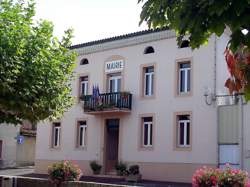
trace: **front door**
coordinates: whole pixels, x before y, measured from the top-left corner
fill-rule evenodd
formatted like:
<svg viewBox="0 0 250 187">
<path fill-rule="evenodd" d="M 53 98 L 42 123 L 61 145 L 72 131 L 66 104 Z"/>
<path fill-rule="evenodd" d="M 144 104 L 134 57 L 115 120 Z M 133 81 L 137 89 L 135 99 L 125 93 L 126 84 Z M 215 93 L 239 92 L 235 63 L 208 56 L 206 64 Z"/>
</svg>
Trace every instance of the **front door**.
<svg viewBox="0 0 250 187">
<path fill-rule="evenodd" d="M 119 138 L 119 119 L 107 119 L 106 122 L 106 172 L 109 172 L 114 170 L 115 165 L 118 161 L 118 156 Z"/>
</svg>

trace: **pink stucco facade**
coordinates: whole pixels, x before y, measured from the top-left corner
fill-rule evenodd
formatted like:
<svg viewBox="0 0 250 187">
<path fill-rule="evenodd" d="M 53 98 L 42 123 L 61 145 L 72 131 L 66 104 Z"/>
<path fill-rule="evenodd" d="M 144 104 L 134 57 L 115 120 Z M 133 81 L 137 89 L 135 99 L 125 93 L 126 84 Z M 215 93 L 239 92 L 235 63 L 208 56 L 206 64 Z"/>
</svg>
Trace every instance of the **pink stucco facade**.
<svg viewBox="0 0 250 187">
<path fill-rule="evenodd" d="M 218 163 L 217 126 L 217 111 L 216 106 L 206 104 L 204 100 L 204 90 L 208 89 L 217 93 L 227 93 L 223 82 L 228 75 L 225 70 L 225 63 L 222 49 L 226 46 L 228 37 L 225 33 L 220 39 L 212 35 L 208 44 L 193 51 L 189 48 L 178 48 L 174 34 L 170 31 L 162 31 L 105 43 L 76 49 L 79 55 L 76 62 L 75 79 L 72 83 L 72 96 L 77 98 L 79 94 L 79 75 L 88 75 L 89 87 L 89 95 L 93 85 L 99 85 L 101 93 L 106 92 L 106 75 L 104 69 L 105 61 L 124 59 L 124 65 L 122 76 L 122 90 L 133 94 L 131 113 L 105 113 L 97 115 L 91 115 L 84 113 L 83 104 L 76 99 L 76 103 L 64 115 L 61 120 L 61 136 L 60 147 L 56 149 L 51 148 L 52 127 L 50 122 L 39 123 L 37 131 L 36 152 L 36 172 L 45 173 L 49 164 L 61 160 L 72 160 L 78 163 L 86 175 L 92 174 L 88 163 L 95 159 L 105 167 L 105 119 L 116 118 L 120 120 L 119 131 L 118 160 L 131 164 L 139 164 L 143 178 L 153 180 L 172 181 L 191 182 L 192 173 L 198 168 L 204 165 L 216 167 Z M 190 138 L 192 143 L 188 149 L 176 149 L 176 129 L 175 114 L 189 112 L 192 118 Z M 191 61 L 191 91 L 190 95 L 180 96 L 176 94 L 177 84 L 177 73 L 176 64 L 181 61 Z M 142 82 L 141 77 L 142 65 L 154 64 L 154 73 L 155 77 L 154 97 L 148 98 L 141 97 L 140 91 Z M 141 115 L 154 116 L 153 129 L 153 145 L 151 149 L 141 149 Z M 82 149 L 76 148 L 76 132 L 77 120 L 87 120 L 86 148 Z M 152 46 L 156 53 L 144 54 L 146 46 Z M 81 58 L 87 58 L 90 63 L 86 65 L 79 65 Z"/>
</svg>

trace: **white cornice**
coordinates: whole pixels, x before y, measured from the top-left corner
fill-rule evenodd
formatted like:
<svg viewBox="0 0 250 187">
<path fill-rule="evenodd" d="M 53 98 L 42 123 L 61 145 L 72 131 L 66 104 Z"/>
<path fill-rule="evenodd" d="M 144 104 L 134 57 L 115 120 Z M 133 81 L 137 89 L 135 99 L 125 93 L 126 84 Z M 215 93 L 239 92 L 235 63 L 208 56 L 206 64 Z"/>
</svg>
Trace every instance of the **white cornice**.
<svg viewBox="0 0 250 187">
<path fill-rule="evenodd" d="M 170 30 L 164 30 L 166 31 L 161 31 L 153 33 L 145 34 L 138 36 L 133 36 L 128 38 L 113 40 L 115 41 L 106 42 L 89 46 L 88 46 L 75 49 L 73 50 L 79 54 L 77 55 L 84 55 L 103 51 L 113 49 L 124 47 L 141 44 L 143 43 L 155 41 L 165 39 L 177 37 L 174 31 Z"/>
</svg>

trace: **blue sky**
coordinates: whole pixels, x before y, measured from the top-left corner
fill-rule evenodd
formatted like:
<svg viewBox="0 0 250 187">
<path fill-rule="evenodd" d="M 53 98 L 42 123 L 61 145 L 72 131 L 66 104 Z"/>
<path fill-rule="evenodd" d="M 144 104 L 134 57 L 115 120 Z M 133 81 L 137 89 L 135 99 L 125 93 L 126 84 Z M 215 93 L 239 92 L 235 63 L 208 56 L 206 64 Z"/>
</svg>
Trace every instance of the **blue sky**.
<svg viewBox="0 0 250 187">
<path fill-rule="evenodd" d="M 74 29 L 74 35 L 73 44 L 75 44 L 90 41 L 123 34 L 137 31 L 146 29 L 147 28 L 145 24 L 140 27 L 138 26 L 139 22 L 139 17 L 141 6 L 137 4 L 137 0 L 36 0 L 36 10 L 37 14 L 36 19 L 45 19 L 49 20 L 53 22 L 55 26 L 55 35 L 60 38 L 65 30 L 70 27 Z"/>
</svg>

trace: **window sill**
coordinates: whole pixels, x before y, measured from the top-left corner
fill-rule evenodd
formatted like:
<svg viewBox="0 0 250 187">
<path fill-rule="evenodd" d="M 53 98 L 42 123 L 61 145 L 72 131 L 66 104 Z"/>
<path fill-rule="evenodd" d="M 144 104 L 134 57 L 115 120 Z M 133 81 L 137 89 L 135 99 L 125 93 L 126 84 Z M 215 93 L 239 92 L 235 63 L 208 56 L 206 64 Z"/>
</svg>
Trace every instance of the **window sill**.
<svg viewBox="0 0 250 187">
<path fill-rule="evenodd" d="M 192 96 L 192 92 L 186 92 L 184 93 L 178 93 L 177 92 L 176 97 L 191 97 Z"/>
<path fill-rule="evenodd" d="M 50 150 L 53 151 L 60 151 L 61 149 L 61 147 L 50 147 Z"/>
<path fill-rule="evenodd" d="M 178 147 L 178 146 L 173 149 L 176 151 L 192 151 L 192 147 L 190 146 L 182 147 Z"/>
<path fill-rule="evenodd" d="M 155 95 L 149 96 L 144 96 L 144 95 L 139 98 L 142 100 L 148 100 L 155 99 Z"/>
<path fill-rule="evenodd" d="M 154 149 L 154 147 L 153 146 L 150 146 L 146 147 L 141 147 L 140 146 L 139 151 L 153 151 Z"/>
<path fill-rule="evenodd" d="M 78 151 L 87 151 L 87 147 L 86 146 L 84 147 L 75 147 L 75 149 L 73 150 Z"/>
</svg>

